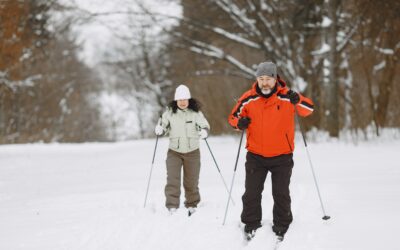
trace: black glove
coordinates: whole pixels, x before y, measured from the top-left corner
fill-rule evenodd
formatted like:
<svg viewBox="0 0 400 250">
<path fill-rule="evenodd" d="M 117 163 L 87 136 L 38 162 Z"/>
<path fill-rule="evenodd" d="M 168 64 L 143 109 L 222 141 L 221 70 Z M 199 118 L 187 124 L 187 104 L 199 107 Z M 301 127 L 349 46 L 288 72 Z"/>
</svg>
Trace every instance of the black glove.
<svg viewBox="0 0 400 250">
<path fill-rule="evenodd" d="M 287 94 L 289 98 L 291 103 L 295 105 L 296 104 L 300 101 L 300 97 L 298 93 L 292 90 L 289 90 L 287 93 Z"/>
<path fill-rule="evenodd" d="M 243 117 L 239 119 L 238 122 L 237 127 L 241 130 L 247 129 L 251 121 L 251 119 L 247 117 Z"/>
</svg>

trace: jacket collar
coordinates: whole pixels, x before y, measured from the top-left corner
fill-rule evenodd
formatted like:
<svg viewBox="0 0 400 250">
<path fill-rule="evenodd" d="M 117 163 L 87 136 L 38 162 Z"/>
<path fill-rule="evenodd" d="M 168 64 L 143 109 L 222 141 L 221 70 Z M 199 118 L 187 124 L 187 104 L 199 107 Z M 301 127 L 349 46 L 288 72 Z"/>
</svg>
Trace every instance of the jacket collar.
<svg viewBox="0 0 400 250">
<path fill-rule="evenodd" d="M 256 81 L 253 83 L 252 88 L 253 93 L 265 98 L 268 98 L 275 95 L 279 93 L 285 89 L 287 85 L 285 81 L 281 79 L 279 75 L 278 74 L 277 81 L 277 82 L 273 90 L 270 94 L 267 95 L 263 94 L 258 86 L 258 82 Z"/>
<path fill-rule="evenodd" d="M 262 93 L 261 89 L 260 88 L 256 82 L 255 87 L 256 91 L 259 96 L 266 98 L 268 98 L 275 94 L 277 91 L 277 85 L 279 84 L 275 84 L 274 88 L 272 90 L 269 94 L 266 94 Z"/>
</svg>

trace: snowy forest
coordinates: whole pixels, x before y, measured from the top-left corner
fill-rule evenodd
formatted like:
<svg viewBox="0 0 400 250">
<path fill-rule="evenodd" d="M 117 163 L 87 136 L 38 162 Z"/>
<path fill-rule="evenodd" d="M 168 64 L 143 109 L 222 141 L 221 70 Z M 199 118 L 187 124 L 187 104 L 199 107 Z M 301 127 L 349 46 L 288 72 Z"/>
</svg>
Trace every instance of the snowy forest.
<svg viewBox="0 0 400 250">
<path fill-rule="evenodd" d="M 29 0 L 0 0 L 0 250 L 206 250 L 399 250 L 400 223 L 400 163 L 395 157 L 400 151 L 400 0 Z"/>
<path fill-rule="evenodd" d="M 158 117 L 172 97 L 175 87 L 183 83 L 190 87 L 192 93 L 203 105 L 203 110 L 211 125 L 211 134 L 216 135 L 233 133 L 226 119 L 239 97 L 255 80 L 255 72 L 257 64 L 270 59 L 278 65 L 278 73 L 294 89 L 313 99 L 316 109 L 313 115 L 303 120 L 305 130 L 324 131 L 334 138 L 349 132 L 360 138 L 369 132 L 379 136 L 384 128 L 400 129 L 400 63 L 400 2 L 396 0 L 377 1 L 373 0 L 206 0 L 160 0 L 156 1 L 122 0 L 99 4 L 99 1 L 67 0 L 1 0 L 0 8 L 0 143 L 114 141 L 154 137 L 153 131 Z"/>
</svg>

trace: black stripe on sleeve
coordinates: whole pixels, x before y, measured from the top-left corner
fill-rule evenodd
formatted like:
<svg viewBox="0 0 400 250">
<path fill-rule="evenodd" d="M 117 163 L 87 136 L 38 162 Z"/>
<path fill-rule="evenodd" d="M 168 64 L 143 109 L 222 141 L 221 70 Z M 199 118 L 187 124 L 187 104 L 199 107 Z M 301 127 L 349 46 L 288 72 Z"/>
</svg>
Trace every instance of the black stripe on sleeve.
<svg viewBox="0 0 400 250">
<path fill-rule="evenodd" d="M 253 96 L 250 96 L 244 99 L 240 102 L 240 104 L 236 110 L 233 114 L 234 117 L 238 117 L 240 113 L 243 106 L 248 102 L 254 99 L 256 99 L 260 96 L 256 95 L 251 95 Z"/>
<path fill-rule="evenodd" d="M 303 101 L 302 100 L 301 104 L 311 109 L 314 109 L 314 105 L 311 104 L 307 102 Z"/>
<path fill-rule="evenodd" d="M 285 99 L 289 99 L 289 96 L 284 94 L 278 94 L 278 97 L 285 98 Z"/>
</svg>

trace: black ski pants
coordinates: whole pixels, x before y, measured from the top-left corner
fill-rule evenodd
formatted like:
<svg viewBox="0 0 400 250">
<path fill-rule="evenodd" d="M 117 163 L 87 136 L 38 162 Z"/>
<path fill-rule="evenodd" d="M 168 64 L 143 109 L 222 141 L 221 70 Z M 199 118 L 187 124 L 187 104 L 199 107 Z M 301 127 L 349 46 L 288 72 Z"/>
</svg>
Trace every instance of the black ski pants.
<svg viewBox="0 0 400 250">
<path fill-rule="evenodd" d="M 269 172 L 271 173 L 272 187 L 272 193 L 274 202 L 273 209 L 273 218 L 274 228 L 285 233 L 293 219 L 291 211 L 291 202 L 289 186 L 294 163 L 292 154 L 281 155 L 274 157 L 265 157 L 249 152 L 246 154 L 246 161 L 245 165 L 246 169 L 245 192 L 242 197 L 243 205 L 243 210 L 240 218 L 247 228 L 253 228 L 255 229 L 261 226 L 262 214 L 261 199 L 262 201 L 262 192 L 264 188 L 264 183 Z"/>
</svg>

